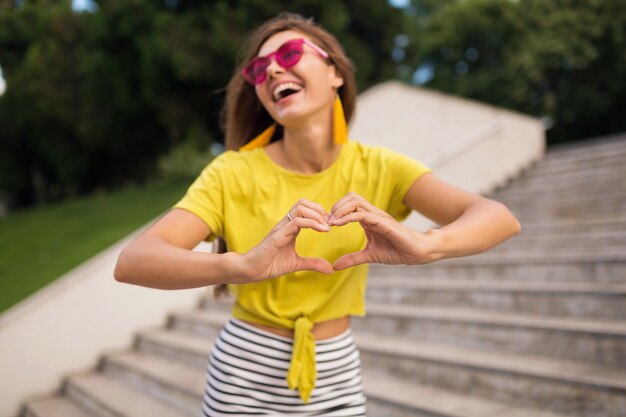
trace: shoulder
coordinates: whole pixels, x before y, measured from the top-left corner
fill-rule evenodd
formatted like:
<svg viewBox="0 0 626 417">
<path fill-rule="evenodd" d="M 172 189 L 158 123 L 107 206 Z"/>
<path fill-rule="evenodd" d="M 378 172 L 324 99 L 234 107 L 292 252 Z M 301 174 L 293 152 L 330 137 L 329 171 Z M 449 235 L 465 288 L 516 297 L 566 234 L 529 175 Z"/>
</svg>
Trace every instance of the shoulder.
<svg viewBox="0 0 626 417">
<path fill-rule="evenodd" d="M 348 143 L 349 145 L 349 154 L 353 157 L 360 158 L 370 163 L 374 163 L 387 164 L 399 161 L 416 161 L 409 156 L 386 147 L 385 146 L 364 144 L 357 141 L 352 141 Z"/>
<path fill-rule="evenodd" d="M 214 172 L 222 174 L 227 174 L 231 172 L 238 172 L 242 174 L 251 169 L 259 163 L 261 148 L 249 151 L 233 151 L 231 150 L 224 152 L 216 157 L 204 168 L 203 172 Z"/>
</svg>

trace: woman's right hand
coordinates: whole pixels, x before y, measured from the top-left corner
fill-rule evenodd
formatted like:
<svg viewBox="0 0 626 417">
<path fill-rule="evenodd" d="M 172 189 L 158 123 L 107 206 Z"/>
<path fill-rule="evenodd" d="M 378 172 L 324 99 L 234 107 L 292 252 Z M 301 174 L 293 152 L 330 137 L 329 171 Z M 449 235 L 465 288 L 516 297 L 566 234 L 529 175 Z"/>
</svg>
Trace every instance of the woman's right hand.
<svg viewBox="0 0 626 417">
<path fill-rule="evenodd" d="M 301 229 L 306 228 L 321 232 L 329 232 L 330 228 L 326 220 L 326 210 L 320 205 L 302 198 L 297 202 L 260 243 L 242 256 L 243 261 L 241 265 L 243 269 L 242 274 L 247 283 L 277 277 L 300 270 L 311 270 L 326 274 L 330 274 L 334 272 L 332 264 L 325 259 L 299 256 L 296 251 L 296 239 Z"/>
</svg>

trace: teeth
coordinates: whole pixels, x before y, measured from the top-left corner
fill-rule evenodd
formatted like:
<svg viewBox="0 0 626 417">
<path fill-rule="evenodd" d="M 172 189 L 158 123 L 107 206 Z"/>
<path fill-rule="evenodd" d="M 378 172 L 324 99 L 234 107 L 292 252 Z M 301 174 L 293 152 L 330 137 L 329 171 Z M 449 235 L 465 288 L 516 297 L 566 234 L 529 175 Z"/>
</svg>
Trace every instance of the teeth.
<svg viewBox="0 0 626 417">
<path fill-rule="evenodd" d="M 292 82 L 287 82 L 285 83 L 280 84 L 273 90 L 272 94 L 275 101 L 279 100 L 281 97 L 280 93 L 285 90 L 289 89 L 297 91 L 299 91 L 303 88 L 301 86 Z"/>
</svg>

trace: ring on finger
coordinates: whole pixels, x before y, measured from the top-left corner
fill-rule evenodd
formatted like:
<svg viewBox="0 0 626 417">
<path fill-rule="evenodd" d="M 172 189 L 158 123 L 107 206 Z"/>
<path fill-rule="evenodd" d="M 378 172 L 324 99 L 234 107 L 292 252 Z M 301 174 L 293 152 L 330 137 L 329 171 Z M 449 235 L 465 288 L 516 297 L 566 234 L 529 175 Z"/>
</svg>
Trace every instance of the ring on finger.
<svg viewBox="0 0 626 417">
<path fill-rule="evenodd" d="M 293 221 L 293 219 L 290 214 L 290 212 L 287 213 L 287 219 L 288 217 L 289 221 Z"/>
</svg>

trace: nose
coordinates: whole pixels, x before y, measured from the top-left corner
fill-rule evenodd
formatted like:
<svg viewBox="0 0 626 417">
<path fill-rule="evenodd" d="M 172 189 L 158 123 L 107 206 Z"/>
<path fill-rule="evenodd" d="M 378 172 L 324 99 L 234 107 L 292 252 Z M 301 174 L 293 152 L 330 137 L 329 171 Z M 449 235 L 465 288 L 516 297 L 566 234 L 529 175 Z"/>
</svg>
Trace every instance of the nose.
<svg viewBox="0 0 626 417">
<path fill-rule="evenodd" d="M 284 73 L 284 68 L 277 63 L 276 59 L 272 57 L 266 71 L 268 76 L 268 77 L 273 78 L 278 74 Z"/>
</svg>

